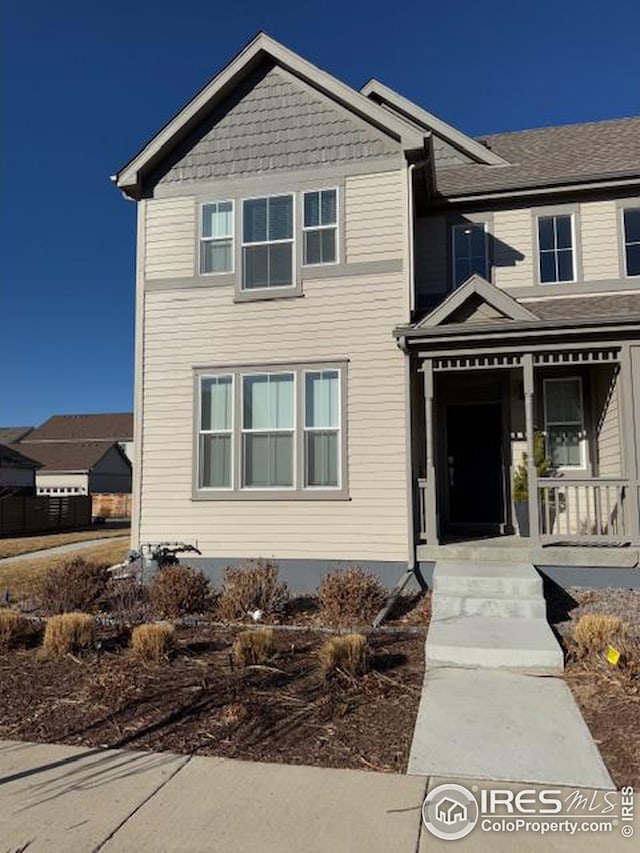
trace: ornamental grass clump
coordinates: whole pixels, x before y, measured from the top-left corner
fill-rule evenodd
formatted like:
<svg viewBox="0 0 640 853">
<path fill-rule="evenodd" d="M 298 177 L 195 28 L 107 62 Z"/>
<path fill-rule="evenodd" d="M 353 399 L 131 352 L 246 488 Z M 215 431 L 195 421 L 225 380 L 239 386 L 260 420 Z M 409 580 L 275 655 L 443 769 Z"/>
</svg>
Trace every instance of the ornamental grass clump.
<svg viewBox="0 0 640 853">
<path fill-rule="evenodd" d="M 321 673 L 326 678 L 337 673 L 343 673 L 353 677 L 360 677 L 368 671 L 370 662 L 370 650 L 366 637 L 360 634 L 352 634 L 333 637 L 325 641 L 318 650 L 317 655 Z"/>
<path fill-rule="evenodd" d="M 258 614 L 258 618 L 267 617 L 283 611 L 289 601 L 289 592 L 286 584 L 280 581 L 277 563 L 262 560 L 258 560 L 245 566 L 235 567 L 229 566 L 225 571 L 221 593 L 217 603 L 217 612 L 221 619 L 228 621 L 244 619 L 249 615 Z"/>
<path fill-rule="evenodd" d="M 377 576 L 364 572 L 359 566 L 343 570 L 338 569 L 323 576 L 319 589 L 320 615 L 325 624 L 334 625 L 357 625 L 370 624 L 382 607 L 386 599 L 385 589 Z"/>
<path fill-rule="evenodd" d="M 43 650 L 46 655 L 59 656 L 70 653 L 76 653 L 93 647 L 95 636 L 95 618 L 89 614 L 77 612 L 73 612 L 48 617 L 46 624 L 43 641 Z"/>
<path fill-rule="evenodd" d="M 576 647 L 577 657 L 584 657 L 601 654 L 607 651 L 609 645 L 622 645 L 625 641 L 625 627 L 620 617 L 611 615 L 590 613 L 583 615 L 578 619 L 573 628 L 573 637 Z"/>
<path fill-rule="evenodd" d="M 160 623 L 149 623 L 136 626 L 132 632 L 130 645 L 135 656 L 146 663 L 158 663 L 163 660 L 168 660 L 175 647 L 175 631 L 174 626 L 166 622 Z"/>
<path fill-rule="evenodd" d="M 236 663 L 242 667 L 261 665 L 265 663 L 273 656 L 275 649 L 275 640 L 273 628 L 259 628 L 243 631 L 237 635 L 233 644 L 233 656 Z"/>
<path fill-rule="evenodd" d="M 31 626 L 28 620 L 18 611 L 11 609 L 0 609 L 0 649 L 5 650 L 20 645 L 24 645 L 29 639 L 31 635 Z"/>
</svg>

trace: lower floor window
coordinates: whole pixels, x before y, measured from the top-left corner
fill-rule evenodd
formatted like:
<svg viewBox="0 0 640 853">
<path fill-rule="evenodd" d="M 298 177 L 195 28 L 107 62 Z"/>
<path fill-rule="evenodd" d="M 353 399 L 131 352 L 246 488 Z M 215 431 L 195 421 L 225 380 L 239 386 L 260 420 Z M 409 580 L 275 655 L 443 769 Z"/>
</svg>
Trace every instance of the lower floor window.
<svg viewBox="0 0 640 853">
<path fill-rule="evenodd" d="M 198 378 L 199 401 L 197 432 L 197 490 L 202 491 L 230 490 L 244 492 L 250 497 L 252 491 L 289 490 L 295 492 L 344 489 L 343 408 L 344 366 L 321 366 L 280 369 L 238 369 L 215 375 L 203 374 Z"/>
<path fill-rule="evenodd" d="M 585 436 L 582 385 L 582 380 L 578 377 L 544 380 L 545 431 L 547 439 L 547 450 L 553 466 L 557 468 L 585 468 Z"/>
</svg>

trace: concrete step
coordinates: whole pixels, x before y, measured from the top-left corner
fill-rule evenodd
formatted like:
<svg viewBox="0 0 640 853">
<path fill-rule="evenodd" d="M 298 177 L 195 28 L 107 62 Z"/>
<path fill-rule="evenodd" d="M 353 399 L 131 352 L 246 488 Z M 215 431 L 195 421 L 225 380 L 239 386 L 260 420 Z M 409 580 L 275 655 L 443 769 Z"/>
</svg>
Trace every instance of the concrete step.
<svg viewBox="0 0 640 853">
<path fill-rule="evenodd" d="M 546 620 L 542 618 L 523 618 L 462 615 L 443 619 L 432 619 L 426 641 L 426 659 L 427 667 L 444 665 L 496 669 L 502 668 L 520 672 L 554 674 L 561 673 L 564 668 L 563 653 Z"/>
<path fill-rule="evenodd" d="M 542 595 L 514 597 L 510 595 L 495 593 L 490 596 L 475 596 L 451 595 L 443 593 L 439 593 L 432 598 L 432 617 L 436 619 L 467 615 L 472 616 L 481 616 L 523 618 L 546 618 L 546 604 Z"/>
<path fill-rule="evenodd" d="M 439 561 L 434 568 L 433 577 L 433 593 L 438 594 L 479 597 L 491 597 L 495 594 L 513 598 L 543 596 L 542 579 L 531 563 L 517 563 L 503 564 L 486 562 L 482 563 Z"/>
</svg>

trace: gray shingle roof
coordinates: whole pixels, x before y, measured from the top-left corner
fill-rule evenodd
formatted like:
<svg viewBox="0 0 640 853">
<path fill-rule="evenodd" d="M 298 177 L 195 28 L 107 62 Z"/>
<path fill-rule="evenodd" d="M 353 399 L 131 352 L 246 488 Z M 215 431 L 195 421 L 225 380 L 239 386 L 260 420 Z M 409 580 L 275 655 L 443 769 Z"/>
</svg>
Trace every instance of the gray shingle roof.
<svg viewBox="0 0 640 853">
<path fill-rule="evenodd" d="M 627 318 L 631 315 L 640 315 L 640 293 L 622 293 L 565 298 L 561 298 L 533 301 L 522 301 L 530 311 L 543 320 L 584 319 L 607 319 L 619 316 Z"/>
<path fill-rule="evenodd" d="M 40 464 L 43 470 L 59 471 L 89 472 L 95 465 L 113 446 L 104 442 L 89 443 L 71 442 L 44 442 L 40 443 L 19 444 L 15 449 L 26 453 Z"/>
<path fill-rule="evenodd" d="M 133 413 L 106 413 L 104 414 L 89 414 L 55 415 L 51 417 L 43 424 L 32 432 L 23 440 L 25 445 L 31 442 L 48 441 L 107 441 L 111 443 L 117 441 L 131 441 L 133 437 Z"/>
<path fill-rule="evenodd" d="M 561 126 L 489 135 L 480 139 L 513 166 L 490 166 L 475 164 L 441 167 L 437 174 L 437 189 L 443 196 L 453 196 L 604 179 L 640 176 L 640 117 Z"/>
<path fill-rule="evenodd" d="M 19 441 L 33 431 L 34 427 L 32 426 L 25 426 L 23 427 L 0 427 L 0 443 L 7 445 L 12 444 Z"/>
</svg>

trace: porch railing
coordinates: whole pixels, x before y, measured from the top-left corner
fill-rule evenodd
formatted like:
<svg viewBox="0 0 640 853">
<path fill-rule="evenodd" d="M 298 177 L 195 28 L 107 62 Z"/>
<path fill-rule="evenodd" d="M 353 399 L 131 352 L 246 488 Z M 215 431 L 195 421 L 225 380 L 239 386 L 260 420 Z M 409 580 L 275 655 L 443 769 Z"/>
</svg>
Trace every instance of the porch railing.
<svg viewBox="0 0 640 853">
<path fill-rule="evenodd" d="M 419 525 L 420 529 L 419 534 L 421 540 L 425 542 L 427 538 L 426 525 L 426 492 L 427 482 L 426 478 L 418 478 L 417 482 L 418 488 L 419 518 Z"/>
<path fill-rule="evenodd" d="M 540 539 L 544 542 L 561 541 L 580 543 L 622 544 L 630 541 L 627 520 L 625 516 L 625 504 L 629 486 L 629 480 L 613 478 L 575 479 L 558 477 L 554 478 L 538 478 L 537 486 Z"/>
</svg>

